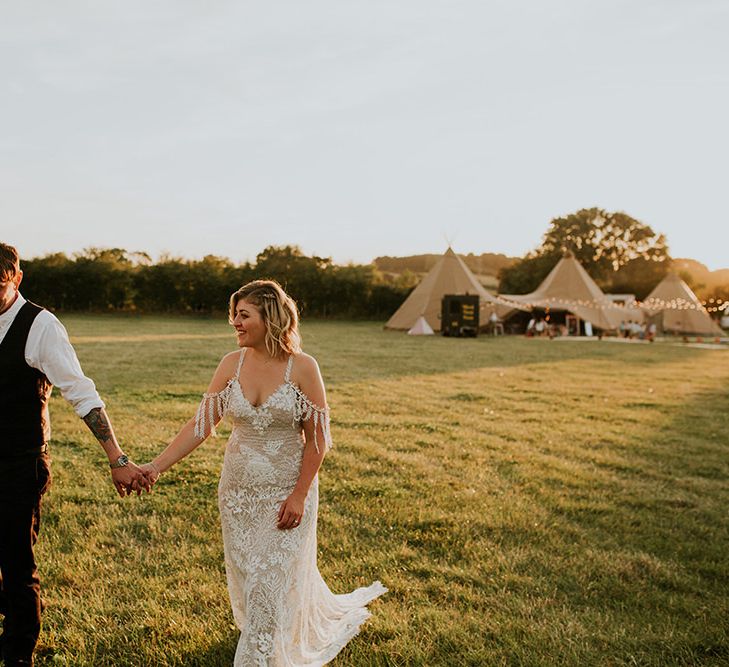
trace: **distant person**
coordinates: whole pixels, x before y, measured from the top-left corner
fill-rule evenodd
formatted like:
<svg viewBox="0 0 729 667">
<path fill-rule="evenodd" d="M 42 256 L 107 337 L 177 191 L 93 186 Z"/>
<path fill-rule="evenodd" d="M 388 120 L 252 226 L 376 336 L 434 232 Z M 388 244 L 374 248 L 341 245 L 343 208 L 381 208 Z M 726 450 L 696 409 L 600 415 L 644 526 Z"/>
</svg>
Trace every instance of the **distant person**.
<svg viewBox="0 0 729 667">
<path fill-rule="evenodd" d="M 534 327 L 535 331 L 538 336 L 543 336 L 546 331 L 547 324 L 543 318 L 539 318 Z"/>
<path fill-rule="evenodd" d="M 527 325 L 526 334 L 527 337 L 533 337 L 535 333 L 535 327 L 536 321 L 534 317 L 531 317 Z"/>
<path fill-rule="evenodd" d="M 656 335 L 657 331 L 657 327 L 655 323 L 653 322 L 648 325 L 647 332 L 647 338 L 651 343 L 654 342 Z"/>
<path fill-rule="evenodd" d="M 387 590 L 378 582 L 343 595 L 333 595 L 317 569 L 318 470 L 332 443 L 324 385 L 315 359 L 301 351 L 296 304 L 275 281 L 256 280 L 237 290 L 229 300 L 229 320 L 235 330 L 240 349 L 223 356 L 195 416 L 186 423 L 166 449 L 143 468 L 152 481 L 199 446 L 212 432 L 224 415 L 232 417 L 233 429 L 227 444 L 218 492 L 228 586 L 234 619 L 241 632 L 233 665 L 322 665 L 334 658 L 369 615 L 366 605 Z"/>
<path fill-rule="evenodd" d="M 127 458 L 118 443 L 104 406 L 91 380 L 85 377 L 63 326 L 53 314 L 23 298 L 18 289 L 23 277 L 16 248 L 0 242 L 0 612 L 4 617 L 0 646 L 5 667 L 33 666 L 33 656 L 41 625 L 40 585 L 34 553 L 40 525 L 41 499 L 50 484 L 50 461 L 48 447 L 51 434 L 48 403 L 53 385 L 57 386 L 103 447 L 110 463 L 112 480 L 120 496 L 150 485 L 138 467 Z"/>
</svg>

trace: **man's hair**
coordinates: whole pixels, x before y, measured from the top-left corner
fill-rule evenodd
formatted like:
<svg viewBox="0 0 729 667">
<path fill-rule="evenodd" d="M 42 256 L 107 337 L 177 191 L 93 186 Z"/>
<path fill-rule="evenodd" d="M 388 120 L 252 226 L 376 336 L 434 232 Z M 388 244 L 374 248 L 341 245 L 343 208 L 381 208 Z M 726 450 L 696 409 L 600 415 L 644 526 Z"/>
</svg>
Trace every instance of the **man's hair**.
<svg viewBox="0 0 729 667">
<path fill-rule="evenodd" d="M 0 242 L 0 282 L 6 282 L 12 280 L 20 270 L 18 252 L 14 247 Z"/>
</svg>

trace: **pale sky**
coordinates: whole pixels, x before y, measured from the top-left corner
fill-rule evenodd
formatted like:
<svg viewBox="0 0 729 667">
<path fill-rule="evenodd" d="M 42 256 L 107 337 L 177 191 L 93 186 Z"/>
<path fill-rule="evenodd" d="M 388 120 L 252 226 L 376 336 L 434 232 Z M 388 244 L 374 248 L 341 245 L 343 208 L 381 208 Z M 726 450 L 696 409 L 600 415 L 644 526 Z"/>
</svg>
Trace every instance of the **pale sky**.
<svg viewBox="0 0 729 667">
<path fill-rule="evenodd" d="M 729 267 L 729 218 L 726 207 L 729 178 L 729 3 L 725 0 L 359 0 L 282 0 L 277 2 L 162 0 L 90 1 L 0 0 L 0 239 L 16 245 L 24 257 L 101 245 L 197 258 L 209 253 L 251 261 L 266 245 L 299 244 L 306 253 L 333 257 L 336 262 L 368 262 L 376 256 L 443 252 L 448 237 L 458 252 L 522 254 L 538 244 L 552 217 L 592 206 L 623 210 L 667 235 L 673 256 L 695 258 L 713 269 Z"/>
</svg>

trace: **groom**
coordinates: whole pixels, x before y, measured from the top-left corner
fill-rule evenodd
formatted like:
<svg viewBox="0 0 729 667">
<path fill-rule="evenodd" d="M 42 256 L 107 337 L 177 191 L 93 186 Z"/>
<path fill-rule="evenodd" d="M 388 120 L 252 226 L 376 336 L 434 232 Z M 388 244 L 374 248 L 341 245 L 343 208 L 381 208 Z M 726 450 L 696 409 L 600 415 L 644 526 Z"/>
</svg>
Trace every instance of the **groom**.
<svg viewBox="0 0 729 667">
<path fill-rule="evenodd" d="M 51 313 L 24 299 L 18 290 L 23 277 L 17 251 L 11 246 L 0 242 L 0 614 L 4 616 L 0 648 L 6 667 L 28 666 L 33 664 L 33 653 L 39 635 L 41 609 L 39 580 L 33 550 L 39 530 L 41 498 L 50 483 L 48 444 L 50 436 L 48 402 L 53 385 L 57 386 L 103 447 L 109 460 L 113 482 L 120 496 L 151 487 L 138 467 L 127 458 L 118 444 L 104 406 L 91 380 L 85 377 L 63 326 Z"/>
</svg>

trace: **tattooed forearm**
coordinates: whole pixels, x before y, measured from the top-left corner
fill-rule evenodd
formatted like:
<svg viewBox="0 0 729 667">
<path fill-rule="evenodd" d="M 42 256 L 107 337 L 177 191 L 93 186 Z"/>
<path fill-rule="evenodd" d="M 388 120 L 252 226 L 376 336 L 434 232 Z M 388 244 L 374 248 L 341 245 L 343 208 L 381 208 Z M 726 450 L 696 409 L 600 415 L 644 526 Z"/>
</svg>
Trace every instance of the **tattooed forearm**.
<svg viewBox="0 0 729 667">
<path fill-rule="evenodd" d="M 97 439 L 102 443 L 113 440 L 113 431 L 107 415 L 102 408 L 94 408 L 83 418 L 86 424 Z"/>
</svg>

